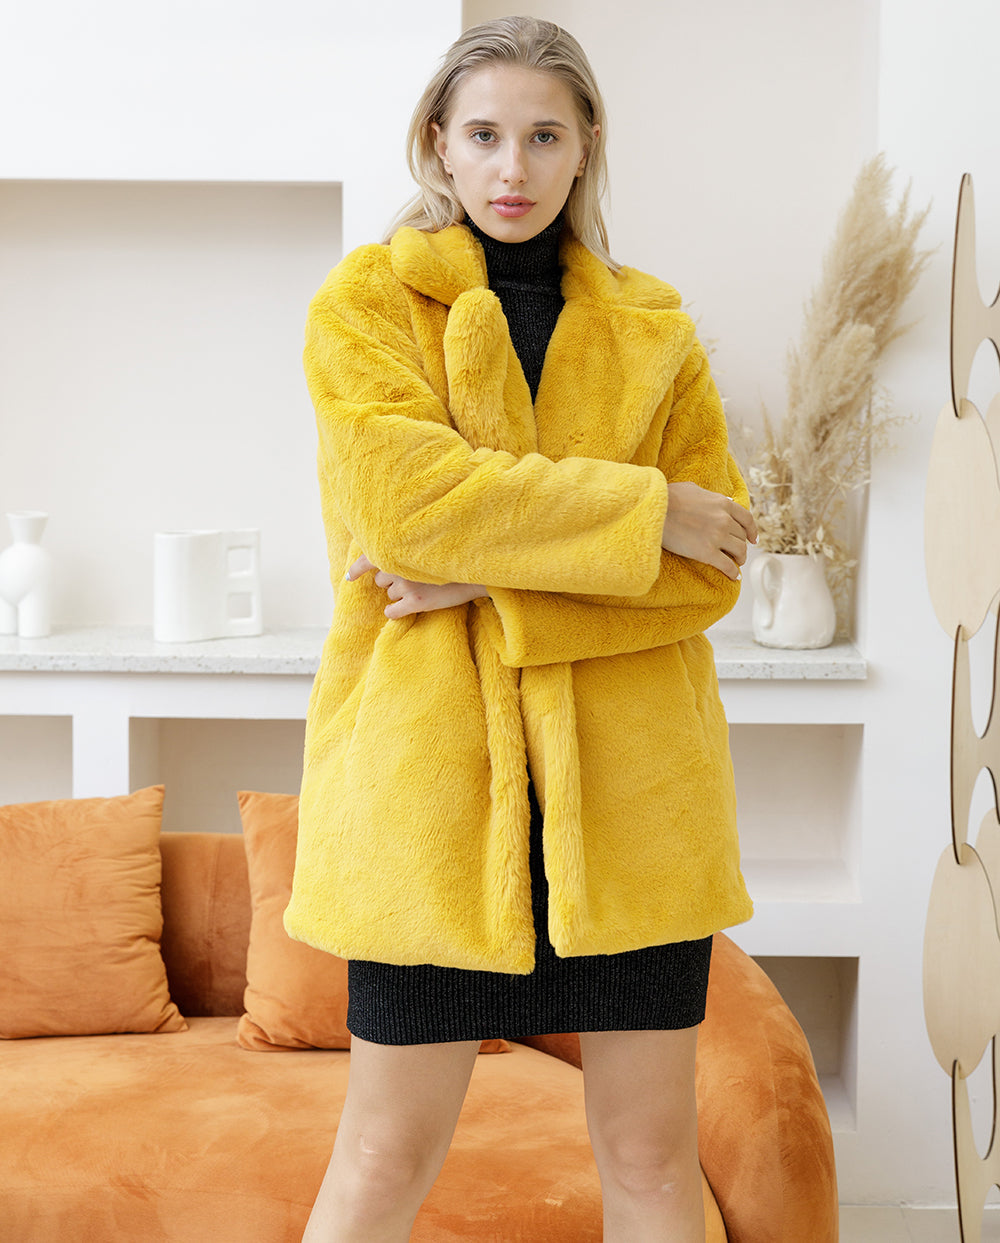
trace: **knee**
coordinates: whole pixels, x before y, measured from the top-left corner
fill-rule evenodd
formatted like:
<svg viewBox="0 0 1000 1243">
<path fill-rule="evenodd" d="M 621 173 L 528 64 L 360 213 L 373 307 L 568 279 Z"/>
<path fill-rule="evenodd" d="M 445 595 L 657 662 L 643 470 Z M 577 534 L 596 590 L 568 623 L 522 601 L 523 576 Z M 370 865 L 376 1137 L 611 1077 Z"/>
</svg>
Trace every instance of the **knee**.
<svg viewBox="0 0 1000 1243">
<path fill-rule="evenodd" d="M 343 1154 L 356 1201 L 382 1204 L 405 1203 L 414 1198 L 422 1198 L 435 1178 L 441 1157 L 415 1137 L 363 1134 L 353 1139 Z"/>
<path fill-rule="evenodd" d="M 698 1178 L 697 1138 L 688 1136 L 666 1139 L 633 1135 L 624 1135 L 594 1146 L 603 1185 L 610 1185 L 632 1198 L 644 1200 L 670 1200 L 680 1193 L 687 1194 L 692 1178 Z"/>
</svg>

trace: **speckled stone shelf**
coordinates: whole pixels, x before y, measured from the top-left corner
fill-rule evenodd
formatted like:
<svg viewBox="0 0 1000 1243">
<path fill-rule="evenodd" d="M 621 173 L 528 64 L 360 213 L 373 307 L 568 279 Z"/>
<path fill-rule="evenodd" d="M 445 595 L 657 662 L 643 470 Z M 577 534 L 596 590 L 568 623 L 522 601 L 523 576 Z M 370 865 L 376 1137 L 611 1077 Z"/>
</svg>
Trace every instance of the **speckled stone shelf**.
<svg viewBox="0 0 1000 1243">
<path fill-rule="evenodd" d="M 835 643 L 825 648 L 804 650 L 771 648 L 757 644 L 748 631 L 716 630 L 708 633 L 715 652 L 717 673 L 720 680 L 863 680 L 867 678 L 867 661 L 853 644 L 846 642 Z"/>
<path fill-rule="evenodd" d="M 326 632 L 321 628 L 288 629 L 254 637 L 219 639 L 193 643 L 160 643 L 153 640 L 151 627 L 100 627 L 57 630 L 45 639 L 22 639 L 0 636 L 0 671 L 27 672 L 209 674 L 270 674 L 314 676 Z"/>
<path fill-rule="evenodd" d="M 314 677 L 326 631 L 319 627 L 284 630 L 250 638 L 222 639 L 193 643 L 160 643 L 153 641 L 151 629 L 140 627 L 63 628 L 43 640 L 0 636 L 0 672 L 28 672 L 297 675 Z M 720 680 L 861 680 L 867 677 L 867 663 L 854 645 L 842 642 L 819 650 L 779 650 L 756 645 L 748 632 L 720 630 L 710 633 Z"/>
</svg>

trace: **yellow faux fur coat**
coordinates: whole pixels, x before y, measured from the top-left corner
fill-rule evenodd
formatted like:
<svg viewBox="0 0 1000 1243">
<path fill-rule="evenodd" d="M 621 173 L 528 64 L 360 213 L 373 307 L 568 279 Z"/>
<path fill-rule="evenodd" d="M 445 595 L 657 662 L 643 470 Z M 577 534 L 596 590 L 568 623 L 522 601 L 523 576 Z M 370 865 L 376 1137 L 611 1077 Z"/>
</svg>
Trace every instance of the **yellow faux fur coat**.
<svg viewBox="0 0 1000 1243">
<path fill-rule="evenodd" d="M 702 631 L 732 607 L 739 587 L 711 567 L 659 550 L 670 480 L 690 480 L 746 503 L 746 490 L 728 451 L 724 416 L 703 352 L 674 289 L 631 268 L 614 273 L 571 236 L 562 241 L 564 307 L 549 345 L 534 406 L 497 297 L 487 289 L 483 252 L 466 227 L 453 226 L 433 235 L 404 227 L 387 246 L 363 246 L 335 268 L 311 305 L 304 362 L 318 420 L 320 482 L 337 607 L 309 705 L 295 882 L 284 922 L 291 936 L 348 958 L 526 973 L 533 967 L 527 764 L 544 810 L 545 865 L 550 887 L 550 940 L 562 956 L 611 953 L 704 935 L 749 918 L 752 908 L 740 874 L 732 770 L 711 648 Z M 417 581 L 487 583 L 490 599 L 390 622 L 371 574 L 347 584 L 343 572 L 362 551 L 378 566 Z"/>
</svg>

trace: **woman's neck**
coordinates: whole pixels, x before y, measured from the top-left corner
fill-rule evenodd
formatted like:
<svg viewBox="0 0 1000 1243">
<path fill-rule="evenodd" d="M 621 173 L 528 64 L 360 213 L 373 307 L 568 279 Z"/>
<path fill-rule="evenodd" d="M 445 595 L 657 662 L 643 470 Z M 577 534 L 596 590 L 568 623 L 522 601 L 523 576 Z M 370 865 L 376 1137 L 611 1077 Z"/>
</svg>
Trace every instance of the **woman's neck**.
<svg viewBox="0 0 1000 1243">
<path fill-rule="evenodd" d="M 503 242 L 491 237 L 478 227 L 466 213 L 464 222 L 483 247 L 491 285 L 507 277 L 522 279 L 533 277 L 543 282 L 559 282 L 559 246 L 565 223 L 561 214 L 539 234 L 522 242 Z"/>
</svg>

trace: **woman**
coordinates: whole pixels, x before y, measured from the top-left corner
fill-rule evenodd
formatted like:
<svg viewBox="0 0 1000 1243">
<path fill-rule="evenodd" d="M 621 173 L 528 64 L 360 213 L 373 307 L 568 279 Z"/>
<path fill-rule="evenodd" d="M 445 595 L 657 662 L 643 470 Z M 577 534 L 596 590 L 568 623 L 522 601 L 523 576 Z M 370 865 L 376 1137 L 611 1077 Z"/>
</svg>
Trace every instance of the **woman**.
<svg viewBox="0 0 1000 1243">
<path fill-rule="evenodd" d="M 453 45 L 417 107 L 410 130 L 411 167 L 421 191 L 387 244 L 355 250 L 333 272 L 311 306 L 305 360 L 320 432 L 320 478 L 333 578 L 344 580 L 310 704 L 295 883 L 285 922 L 291 935 L 351 959 L 349 1024 L 353 1038 L 349 1088 L 332 1158 L 305 1235 L 308 1243 L 403 1241 L 444 1159 L 482 1038 L 580 1030 L 588 1122 L 603 1189 L 606 1242 L 703 1239 L 694 1096 L 695 1035 L 704 1010 L 712 933 L 751 915 L 738 863 L 731 762 L 706 627 L 732 608 L 753 525 L 704 353 L 673 289 L 611 260 L 598 200 L 605 169 L 603 104 L 580 45 L 556 25 L 508 17 L 470 29 Z"/>
</svg>

